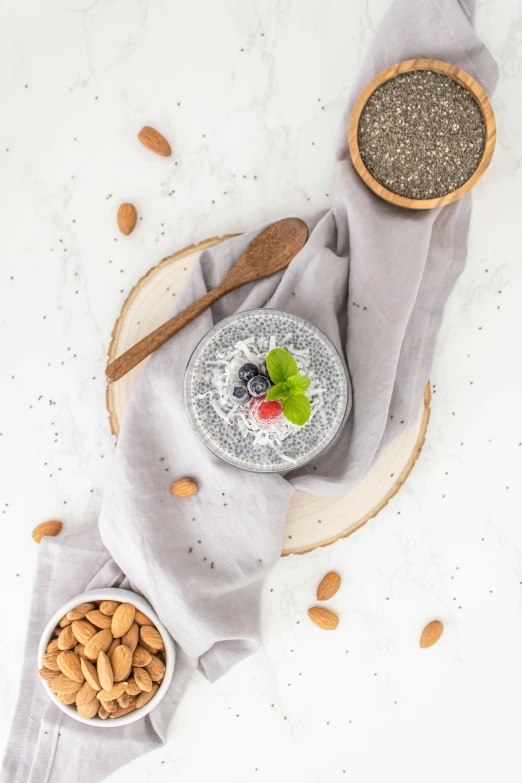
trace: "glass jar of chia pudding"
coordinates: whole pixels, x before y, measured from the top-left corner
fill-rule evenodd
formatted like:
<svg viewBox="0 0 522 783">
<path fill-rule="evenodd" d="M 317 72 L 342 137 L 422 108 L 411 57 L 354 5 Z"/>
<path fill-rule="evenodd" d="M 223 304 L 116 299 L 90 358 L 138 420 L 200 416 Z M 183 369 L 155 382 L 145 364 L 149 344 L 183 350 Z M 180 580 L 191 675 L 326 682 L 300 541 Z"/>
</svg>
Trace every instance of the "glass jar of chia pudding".
<svg viewBox="0 0 522 783">
<path fill-rule="evenodd" d="M 284 472 L 295 469 L 312 460 L 331 444 L 342 426 L 348 407 L 349 385 L 345 364 L 331 341 L 314 325 L 298 316 L 277 310 L 260 309 L 237 313 L 219 322 L 202 339 L 196 347 L 187 365 L 184 382 L 185 404 L 194 429 L 211 452 L 236 467 L 255 472 Z M 290 373 L 289 378 L 279 375 L 281 371 Z M 284 360 L 275 366 L 274 358 Z"/>
</svg>

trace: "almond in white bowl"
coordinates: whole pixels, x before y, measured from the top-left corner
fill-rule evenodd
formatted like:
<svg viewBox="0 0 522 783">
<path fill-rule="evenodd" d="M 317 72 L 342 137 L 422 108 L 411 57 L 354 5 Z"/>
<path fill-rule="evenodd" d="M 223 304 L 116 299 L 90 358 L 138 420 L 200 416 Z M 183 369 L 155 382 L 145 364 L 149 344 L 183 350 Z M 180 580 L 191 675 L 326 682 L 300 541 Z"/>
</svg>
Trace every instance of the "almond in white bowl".
<svg viewBox="0 0 522 783">
<path fill-rule="evenodd" d="M 175 662 L 175 644 L 148 602 L 140 595 L 117 587 L 91 591 L 73 598 L 50 619 L 42 635 L 38 652 L 39 671 L 42 683 L 53 702 L 64 712 L 78 721 L 98 727 L 122 726 L 140 719 L 157 706 L 167 692 L 173 674 Z"/>
</svg>

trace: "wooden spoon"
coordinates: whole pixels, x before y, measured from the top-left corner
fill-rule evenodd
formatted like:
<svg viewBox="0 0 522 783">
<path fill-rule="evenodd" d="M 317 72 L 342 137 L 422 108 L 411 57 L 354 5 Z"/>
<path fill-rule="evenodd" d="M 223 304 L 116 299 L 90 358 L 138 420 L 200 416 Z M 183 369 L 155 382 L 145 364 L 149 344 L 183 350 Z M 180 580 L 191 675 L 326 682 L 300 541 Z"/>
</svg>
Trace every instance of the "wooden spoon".
<svg viewBox="0 0 522 783">
<path fill-rule="evenodd" d="M 308 236 L 308 227 L 301 219 L 289 218 L 275 222 L 261 232 L 249 245 L 224 280 L 208 293 L 145 337 L 110 364 L 105 371 L 110 382 L 117 381 L 218 300 L 228 293 L 244 285 L 267 277 L 285 268 L 306 243 Z"/>
</svg>

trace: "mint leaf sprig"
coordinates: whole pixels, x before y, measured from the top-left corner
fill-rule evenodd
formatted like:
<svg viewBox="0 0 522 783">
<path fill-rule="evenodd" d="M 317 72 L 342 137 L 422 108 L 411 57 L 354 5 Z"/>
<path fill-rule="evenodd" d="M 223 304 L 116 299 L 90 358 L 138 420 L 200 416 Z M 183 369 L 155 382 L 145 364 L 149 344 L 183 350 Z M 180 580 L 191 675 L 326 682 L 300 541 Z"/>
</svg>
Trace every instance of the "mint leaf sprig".
<svg viewBox="0 0 522 783">
<path fill-rule="evenodd" d="M 287 419 L 297 426 L 302 426 L 309 420 L 311 412 L 309 399 L 303 394 L 310 387 L 311 380 L 306 376 L 298 374 L 297 362 L 290 352 L 282 348 L 274 348 L 267 354 L 266 361 L 267 371 L 274 385 L 267 391 L 266 398 L 270 400 L 281 400 L 283 413 Z"/>
</svg>

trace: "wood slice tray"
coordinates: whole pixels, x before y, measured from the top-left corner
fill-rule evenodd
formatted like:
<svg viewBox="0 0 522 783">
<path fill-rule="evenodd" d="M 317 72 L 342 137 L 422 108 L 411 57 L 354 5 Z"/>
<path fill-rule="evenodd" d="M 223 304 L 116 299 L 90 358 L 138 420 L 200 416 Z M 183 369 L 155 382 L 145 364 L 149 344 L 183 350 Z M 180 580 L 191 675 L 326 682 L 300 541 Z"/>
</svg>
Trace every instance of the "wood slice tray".
<svg viewBox="0 0 522 783">
<path fill-rule="evenodd" d="M 430 388 L 427 384 L 415 425 L 390 444 L 359 484 L 347 494 L 337 497 L 321 497 L 297 491 L 292 497 L 285 525 L 282 555 L 307 553 L 319 546 L 325 546 L 352 533 L 377 514 L 399 490 L 413 468 L 424 443 L 430 412 Z M 108 353 L 108 364 L 167 319 L 176 298 L 189 276 L 194 264 L 202 252 L 229 237 L 225 236 L 220 238 L 216 237 L 184 249 L 164 259 L 139 280 L 128 296 L 114 327 Z M 143 362 L 118 381 L 108 385 L 106 399 L 112 433 L 118 437 L 123 416 L 134 388 L 147 362 Z"/>
</svg>

